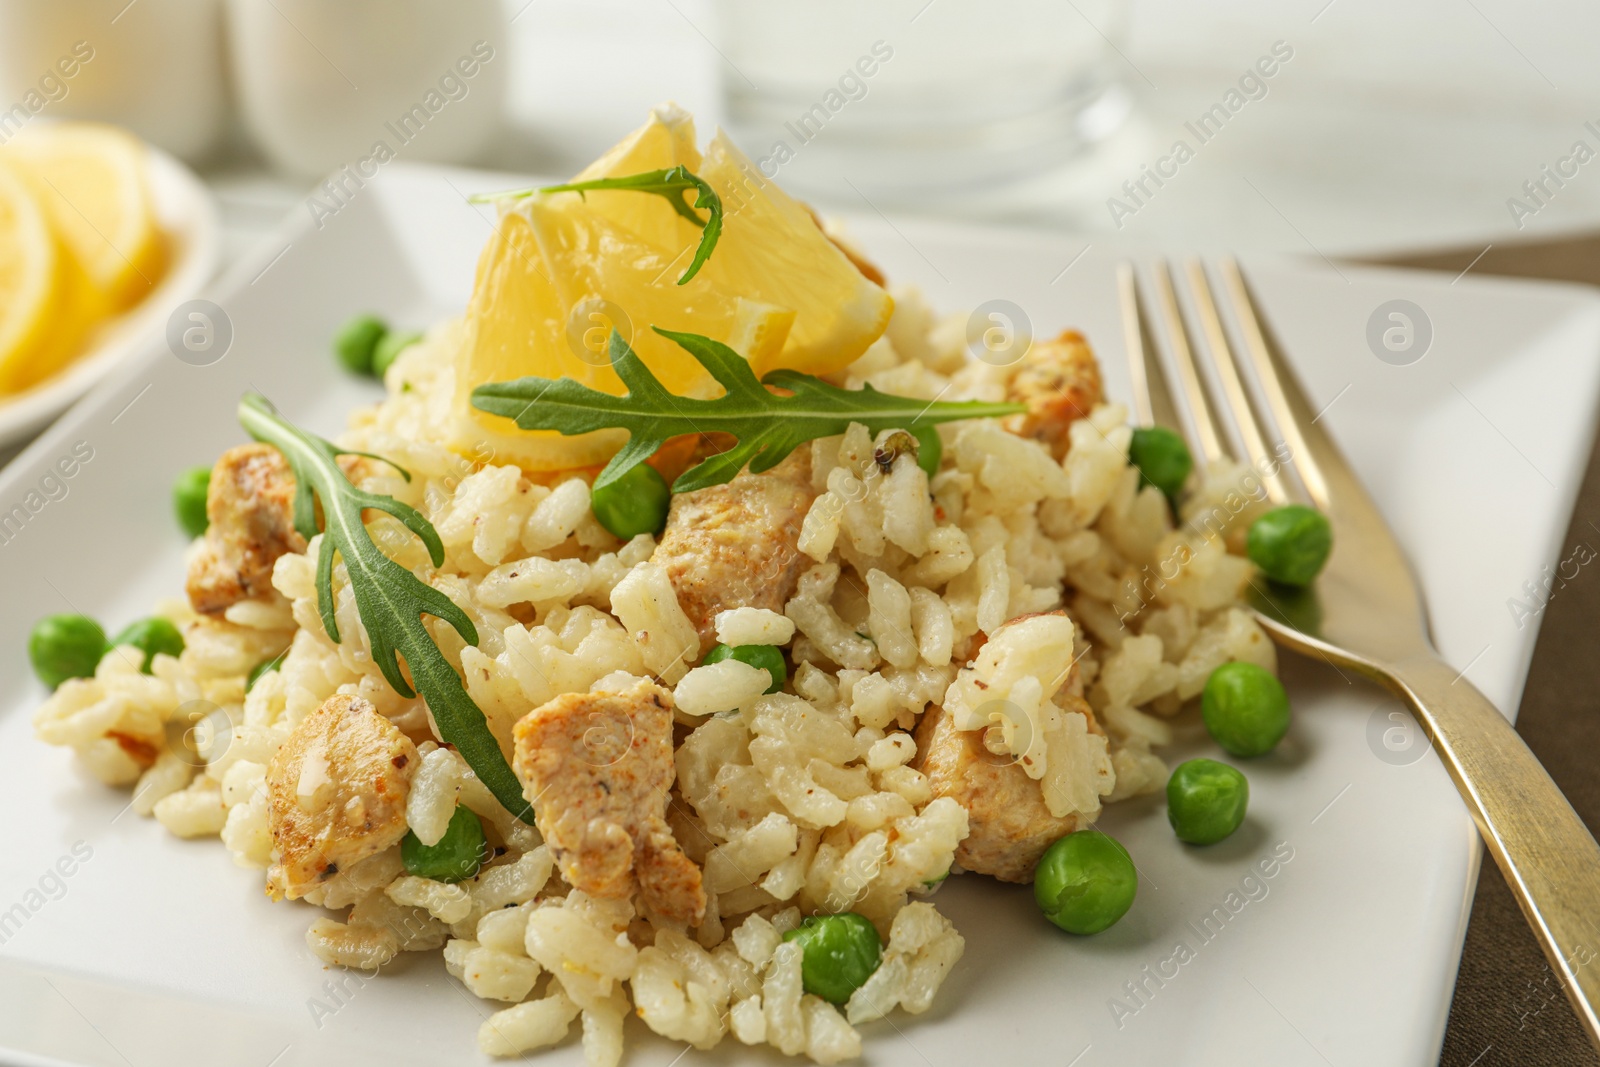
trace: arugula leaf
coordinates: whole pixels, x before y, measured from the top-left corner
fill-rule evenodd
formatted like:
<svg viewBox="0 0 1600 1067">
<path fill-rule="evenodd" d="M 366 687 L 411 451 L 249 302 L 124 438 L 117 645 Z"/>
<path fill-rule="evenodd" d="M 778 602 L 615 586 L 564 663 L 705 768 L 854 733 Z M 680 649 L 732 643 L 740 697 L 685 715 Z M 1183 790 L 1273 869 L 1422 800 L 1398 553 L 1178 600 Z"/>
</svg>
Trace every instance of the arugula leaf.
<svg viewBox="0 0 1600 1067">
<path fill-rule="evenodd" d="M 682 285 L 692 280 L 709 257 L 720 237 L 723 224 L 724 210 L 719 196 L 708 183 L 682 166 L 631 175 L 498 193 L 474 195 L 471 202 L 486 202 L 504 199 L 522 199 L 539 193 L 576 192 L 583 196 L 587 191 L 630 190 L 663 196 L 678 214 L 703 230 L 694 256 L 677 284 Z M 691 191 L 698 193 L 693 207 L 708 210 L 708 219 L 702 220 L 684 199 L 684 194 Z"/>
<path fill-rule="evenodd" d="M 884 429 L 1008 415 L 1026 411 L 1022 404 L 929 401 L 881 393 L 870 387 L 850 391 L 793 370 L 776 370 L 758 381 L 746 360 L 729 346 L 699 335 L 652 328 L 691 354 L 727 390 L 723 397 L 708 400 L 676 396 L 665 389 L 617 332 L 610 334 L 611 364 L 629 391 L 625 396 L 609 395 L 567 378 L 556 380 L 532 377 L 476 387 L 471 397 L 474 408 L 513 419 L 523 430 L 554 430 L 568 436 L 609 428 L 629 429 L 631 438 L 600 473 L 593 486 L 597 490 L 617 480 L 651 455 L 672 436 L 720 431 L 738 438 L 737 446 L 686 471 L 673 483 L 673 492 L 687 492 L 728 482 L 747 464 L 755 474 L 773 468 L 803 442 L 844 433 L 852 421 L 864 424 L 874 435 Z M 789 395 L 772 392 L 766 385 L 784 389 Z"/>
<path fill-rule="evenodd" d="M 335 551 L 344 560 L 361 622 L 367 632 L 373 657 L 391 687 L 405 698 L 423 695 L 445 742 L 452 744 L 505 808 L 531 824 L 533 813 L 482 714 L 423 624 L 424 613 L 445 621 L 471 646 L 479 643 L 476 628 L 462 608 L 384 554 L 374 543 L 361 518 L 365 509 L 381 510 L 399 520 L 424 543 L 435 568 L 443 564 L 444 549 L 436 531 L 421 513 L 394 498 L 362 491 L 351 483 L 337 463 L 339 455 L 369 455 L 342 449 L 287 422 L 260 393 L 248 393 L 239 401 L 238 418 L 249 435 L 280 450 L 295 475 L 294 524 L 307 541 L 322 532 L 317 568 L 318 604 L 324 628 L 335 644 L 341 640 L 334 611 L 332 577 Z M 402 674 L 396 654 L 404 656 L 415 690 Z M 326 528 L 318 531 L 315 503 L 321 502 Z M 410 473 L 384 459 L 408 481 Z"/>
</svg>

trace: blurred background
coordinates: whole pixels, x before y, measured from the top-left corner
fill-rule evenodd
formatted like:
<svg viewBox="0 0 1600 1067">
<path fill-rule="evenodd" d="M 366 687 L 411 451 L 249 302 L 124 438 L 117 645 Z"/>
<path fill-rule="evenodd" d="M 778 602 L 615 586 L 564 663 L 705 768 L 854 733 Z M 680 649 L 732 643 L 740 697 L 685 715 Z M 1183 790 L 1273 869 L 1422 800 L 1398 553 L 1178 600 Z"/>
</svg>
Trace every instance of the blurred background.
<svg viewBox="0 0 1600 1067">
<path fill-rule="evenodd" d="M 827 208 L 998 220 L 1020 225 L 1332 256 L 1513 240 L 1571 230 L 1600 215 L 1600 168 L 1571 157 L 1579 140 L 1600 149 L 1600 73 L 1590 58 L 1600 10 L 1571 1 L 1528 5 L 1502 0 L 1226 0 L 1204 5 L 1167 0 L 822 0 L 798 5 L 756 0 L 73 0 L 6 0 L 0 4 L 0 108 L 39 92 L 42 118 L 99 118 L 122 124 L 193 165 L 218 197 L 228 259 L 298 206 L 321 177 L 386 142 L 396 157 L 568 175 L 637 124 L 649 106 L 670 99 L 735 133 L 754 159 L 771 158 L 784 183 Z M 74 77 L 40 87 L 78 41 L 94 51 Z M 427 121 L 399 122 L 420 103 Z M 771 156 L 781 141 L 793 158 Z"/>
</svg>

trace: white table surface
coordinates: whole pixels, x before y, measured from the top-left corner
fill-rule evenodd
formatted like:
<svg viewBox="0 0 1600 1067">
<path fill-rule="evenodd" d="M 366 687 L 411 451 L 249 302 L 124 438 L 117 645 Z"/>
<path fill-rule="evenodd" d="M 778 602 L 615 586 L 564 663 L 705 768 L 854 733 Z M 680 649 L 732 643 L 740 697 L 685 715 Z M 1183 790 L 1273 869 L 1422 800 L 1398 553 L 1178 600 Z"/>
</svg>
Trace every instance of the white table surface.
<svg viewBox="0 0 1600 1067">
<path fill-rule="evenodd" d="M 1600 9 L 1566 0 L 1518 5 L 1509 0 L 1233 0 L 1201 5 L 1180 0 L 1132 0 L 1128 31 L 1121 43 L 1126 81 L 1139 100 L 1135 117 L 1093 160 L 1068 175 L 1051 176 L 1027 199 L 1014 195 L 982 208 L 1011 222 L 1115 235 L 1105 200 L 1183 133 L 1182 124 L 1217 100 L 1247 66 L 1281 39 L 1296 50 L 1263 99 L 1251 103 L 1122 229 L 1121 235 L 1196 245 L 1336 255 L 1546 237 L 1600 223 L 1600 159 L 1584 167 L 1519 229 L 1505 202 L 1581 138 L 1600 151 L 1600 138 L 1583 127 L 1587 119 L 1600 120 L 1600 67 L 1591 59 Z M 695 112 L 704 131 L 722 118 L 719 84 L 726 64 L 710 42 L 717 32 L 708 0 L 506 0 L 515 17 L 508 43 L 514 69 L 506 106 L 512 131 L 482 163 L 550 174 L 572 172 L 637 124 L 651 104 L 672 98 Z M 303 209 L 307 182 L 271 175 L 245 152 L 205 171 L 223 206 L 230 259 L 263 235 L 285 211 Z"/>
</svg>

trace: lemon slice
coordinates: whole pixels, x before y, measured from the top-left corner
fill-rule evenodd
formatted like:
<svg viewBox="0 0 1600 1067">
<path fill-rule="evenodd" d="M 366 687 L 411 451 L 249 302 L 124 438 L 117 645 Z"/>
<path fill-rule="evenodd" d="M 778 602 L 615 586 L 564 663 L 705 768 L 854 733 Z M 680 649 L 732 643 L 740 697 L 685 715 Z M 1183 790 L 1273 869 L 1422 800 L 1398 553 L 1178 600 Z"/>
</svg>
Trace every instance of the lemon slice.
<svg viewBox="0 0 1600 1067">
<path fill-rule="evenodd" d="M 695 149 L 692 118 L 671 104 L 654 110 L 650 119 L 574 180 L 619 176 L 684 165 L 705 179 L 722 199 L 726 218 L 721 238 L 699 277 L 713 278 L 720 288 L 796 313 L 785 351 L 773 359 L 751 357 L 758 375 L 780 366 L 822 376 L 843 369 L 884 332 L 894 302 L 822 231 L 810 209 L 786 195 L 719 131 L 703 159 Z M 588 192 L 590 208 L 642 239 L 672 253 L 676 270 L 685 270 L 701 232 L 673 211 L 663 199 L 630 192 Z"/>
<path fill-rule="evenodd" d="M 692 115 L 670 103 L 654 109 L 649 120 L 576 176 L 574 182 L 631 175 L 683 166 L 697 174 L 703 160 L 695 144 L 695 130 Z M 630 191 L 604 191 L 586 192 L 587 202 L 595 212 L 641 239 L 675 256 L 698 245 L 701 231 L 669 208 L 663 199 Z M 678 264 L 680 273 L 687 265 L 687 257 Z"/>
<path fill-rule="evenodd" d="M 56 344 L 50 330 L 65 295 L 62 258 L 43 211 L 17 173 L 0 164 L 0 393 L 13 393 L 43 378 L 58 365 L 65 346 Z"/>
<path fill-rule="evenodd" d="M 478 385 L 523 377 L 568 378 L 618 396 L 626 390 L 609 363 L 607 341 L 613 328 L 623 335 L 667 390 L 679 395 L 709 396 L 718 387 L 692 357 L 649 327 L 687 331 L 722 340 L 753 361 L 773 359 L 782 348 L 793 320 L 793 312 L 732 294 L 700 279 L 678 287 L 670 256 L 592 210 L 576 193 L 532 197 L 503 212 L 494 236 L 482 256 L 456 362 L 453 439 L 459 451 L 481 455 L 489 448 L 499 462 L 513 462 L 530 471 L 566 470 L 604 463 L 627 436 L 618 430 L 568 437 L 549 431 L 521 431 L 513 420 L 472 409 L 469 394 Z"/>
<path fill-rule="evenodd" d="M 464 455 L 493 456 L 496 462 L 512 462 L 531 470 L 558 469 L 563 462 L 580 467 L 604 458 L 614 446 L 595 435 L 565 438 L 553 433 L 523 433 L 509 420 L 488 415 L 471 407 L 470 392 L 478 385 L 533 375 L 545 377 L 575 376 L 586 385 L 593 382 L 594 369 L 578 360 L 562 343 L 567 310 L 559 303 L 528 215 L 519 211 L 502 212 L 492 237 L 479 259 L 472 296 L 464 316 L 461 343 L 454 362 L 451 444 Z"/>
<path fill-rule="evenodd" d="M 752 299 L 793 310 L 796 317 L 785 348 L 774 359 L 751 359 L 758 376 L 780 366 L 819 376 L 839 371 L 860 356 L 886 329 L 894 301 L 882 288 L 867 279 L 820 229 L 806 207 L 787 196 L 719 131 L 709 146 L 699 173 L 724 201 L 725 221 L 721 237 L 700 275 L 708 280 Z"/>
<path fill-rule="evenodd" d="M 747 358 L 758 376 L 781 366 L 823 376 L 845 368 L 884 332 L 894 302 L 824 234 L 807 208 L 785 195 L 720 133 L 704 157 L 695 149 L 693 121 L 684 111 L 668 105 L 576 177 L 576 182 L 685 166 L 705 179 L 724 201 L 725 222 L 721 238 L 705 267 L 686 286 L 677 284 L 702 234 L 661 198 L 632 191 L 544 194 L 527 198 L 503 210 L 495 234 L 482 256 L 454 370 L 452 437 L 460 450 L 541 471 L 589 467 L 605 462 L 626 436 L 618 430 L 573 437 L 519 430 L 513 420 L 472 409 L 470 392 L 479 385 L 523 377 L 566 378 L 615 395 L 625 390 L 610 366 L 605 342 L 615 328 L 668 390 L 682 396 L 711 396 L 721 390 L 695 360 L 650 327 L 690 332 L 724 341 Z"/>
<path fill-rule="evenodd" d="M 590 209 L 575 193 L 568 193 L 531 200 L 528 209 L 553 281 L 567 308 L 587 311 L 604 301 L 606 316 L 668 390 L 678 395 L 706 395 L 717 388 L 699 363 L 679 346 L 656 333 L 651 327 L 696 333 L 728 343 L 752 362 L 774 358 L 783 346 L 793 314 L 789 310 L 739 296 L 699 277 L 684 286 L 676 284 L 681 270 L 667 253 L 644 242 Z M 592 334 L 581 358 L 598 363 L 596 388 L 619 394 L 623 391 L 598 338 Z"/>
<path fill-rule="evenodd" d="M 701 161 L 701 155 L 695 143 L 695 129 L 692 115 L 674 103 L 667 103 L 654 108 L 646 123 L 632 132 L 578 174 L 572 181 L 585 181 L 598 178 L 619 176 L 682 165 L 697 171 Z M 629 198 L 618 197 L 619 203 Z"/>
<path fill-rule="evenodd" d="M 3 154 L 29 181 L 62 244 L 87 278 L 89 294 L 98 296 L 106 314 L 132 307 L 152 291 L 164 268 L 165 242 L 155 217 L 147 180 L 145 148 L 136 138 L 112 127 L 92 124 L 68 123 L 33 127 L 7 144 Z"/>
</svg>

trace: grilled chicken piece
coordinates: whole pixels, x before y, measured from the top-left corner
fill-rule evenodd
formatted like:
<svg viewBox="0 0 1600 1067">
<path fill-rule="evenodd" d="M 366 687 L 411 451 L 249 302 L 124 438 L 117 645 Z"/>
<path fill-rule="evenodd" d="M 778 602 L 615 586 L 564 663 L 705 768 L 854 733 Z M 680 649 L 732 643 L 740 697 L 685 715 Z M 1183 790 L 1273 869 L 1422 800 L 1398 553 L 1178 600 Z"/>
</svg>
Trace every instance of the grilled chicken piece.
<svg viewBox="0 0 1600 1067">
<path fill-rule="evenodd" d="M 514 727 L 514 768 L 535 811 L 536 822 L 564 878 L 575 887 L 602 899 L 629 899 L 636 888 L 650 909 L 661 916 L 698 925 L 707 905 L 700 871 L 679 847 L 665 819 L 669 791 L 674 781 L 671 694 L 651 682 L 642 680 L 628 691 L 561 695 L 529 713 Z"/>
<path fill-rule="evenodd" d="M 399 843 L 407 831 L 405 811 L 410 781 L 418 762 L 415 745 L 370 703 L 358 697 L 337 693 L 304 718 L 272 759 L 266 775 L 269 824 L 274 843 L 274 863 L 268 873 L 268 893 L 275 899 L 296 899 L 341 870 Z"/>
<path fill-rule="evenodd" d="M 969 834 L 956 849 L 955 859 L 964 869 L 1009 882 L 1028 883 L 1043 852 L 1058 838 L 1083 827 L 1078 812 L 1056 818 L 1046 806 L 1041 785 L 1008 755 L 991 753 L 983 746 L 981 730 L 957 730 L 951 713 L 936 705 L 926 712 L 914 733 L 918 755 L 912 764 L 928 776 L 935 797 L 952 796 L 968 811 Z M 1063 693 L 1056 700 L 1071 712 L 1082 698 Z"/>
<path fill-rule="evenodd" d="M 700 635 L 702 654 L 715 644 L 714 618 L 721 611 L 750 606 L 781 612 L 807 562 L 796 548 L 803 519 L 816 494 L 811 485 L 809 451 L 802 448 L 770 471 L 759 474 L 742 473 L 726 484 L 674 495 L 666 528 L 651 561 L 665 568 L 680 605 Z"/>
<path fill-rule="evenodd" d="M 1101 376 L 1097 360 L 1083 336 L 1069 329 L 1052 341 L 1032 344 L 1008 386 L 1006 399 L 1027 405 L 1027 413 L 1007 417 L 1002 423 L 1009 432 L 1039 440 L 1048 446 L 1057 459 L 1062 458 L 1069 449 L 1068 430 L 1071 423 L 1088 415 L 1103 399 Z"/>
<path fill-rule="evenodd" d="M 271 577 L 275 561 L 284 553 L 305 551 L 306 541 L 293 526 L 295 479 L 287 462 L 275 447 L 254 442 L 225 451 L 212 471 L 207 500 L 208 527 L 203 542 L 190 559 L 186 590 L 192 607 L 202 614 L 219 615 L 236 602 L 272 595 Z"/>
</svg>

